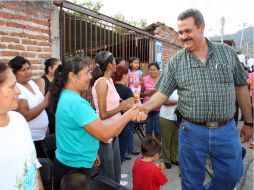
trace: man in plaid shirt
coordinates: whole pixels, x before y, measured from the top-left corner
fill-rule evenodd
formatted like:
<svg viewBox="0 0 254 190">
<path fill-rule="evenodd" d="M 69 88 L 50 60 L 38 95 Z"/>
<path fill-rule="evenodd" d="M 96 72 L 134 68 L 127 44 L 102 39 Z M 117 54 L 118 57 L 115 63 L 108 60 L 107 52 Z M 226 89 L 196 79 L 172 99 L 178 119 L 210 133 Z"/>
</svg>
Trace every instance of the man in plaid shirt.
<svg viewBox="0 0 254 190">
<path fill-rule="evenodd" d="M 197 9 L 190 9 L 185 11 L 178 16 L 178 22 L 179 38 L 183 42 L 184 48 L 176 53 L 166 66 L 156 86 L 159 91 L 152 96 L 150 100 L 139 107 L 144 111 L 149 111 L 163 104 L 173 92 L 177 88 L 179 96 L 178 108 L 183 118 L 180 125 L 179 132 L 179 156 L 182 185 L 182 190 L 199 190 L 203 189 L 216 190 L 232 190 L 243 174 L 242 151 L 240 139 L 235 122 L 233 118 L 235 111 L 235 98 L 237 97 L 241 109 L 244 116 L 245 123 L 241 130 L 241 138 L 242 142 L 249 141 L 253 133 L 251 107 L 247 84 L 247 76 L 235 53 L 232 48 L 224 44 L 213 44 L 204 37 L 204 32 L 205 24 L 202 14 Z M 214 175 L 211 181 L 204 186 L 203 183 L 205 179 L 205 166 L 207 157 L 211 157 Z"/>
</svg>

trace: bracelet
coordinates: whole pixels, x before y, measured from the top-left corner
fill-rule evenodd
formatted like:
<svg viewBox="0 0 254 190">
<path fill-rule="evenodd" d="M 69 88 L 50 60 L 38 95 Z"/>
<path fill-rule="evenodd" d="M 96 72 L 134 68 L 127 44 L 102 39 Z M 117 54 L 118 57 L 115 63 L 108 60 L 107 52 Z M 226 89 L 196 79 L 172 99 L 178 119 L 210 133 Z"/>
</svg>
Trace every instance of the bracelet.
<svg viewBox="0 0 254 190">
<path fill-rule="evenodd" d="M 244 122 L 244 125 L 246 125 L 250 127 L 253 127 L 253 121 L 252 123 Z"/>
</svg>

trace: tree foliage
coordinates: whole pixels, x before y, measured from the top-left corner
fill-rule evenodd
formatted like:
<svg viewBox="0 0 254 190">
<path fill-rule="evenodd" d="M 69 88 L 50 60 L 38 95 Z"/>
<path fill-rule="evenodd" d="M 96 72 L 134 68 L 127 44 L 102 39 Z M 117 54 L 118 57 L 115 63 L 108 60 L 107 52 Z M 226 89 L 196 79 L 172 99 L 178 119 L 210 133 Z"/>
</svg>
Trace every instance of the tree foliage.
<svg viewBox="0 0 254 190">
<path fill-rule="evenodd" d="M 147 21 L 146 19 L 134 20 L 127 20 L 123 14 L 121 13 L 117 13 L 119 14 L 113 15 L 113 19 L 114 18 L 118 20 L 129 24 L 139 28 L 143 28 L 147 26 Z M 77 0 L 73 0 L 74 3 L 91 10 L 98 12 L 100 12 L 101 8 L 105 5 L 100 1 L 97 1 L 95 2 L 91 0 L 82 0 L 85 1 L 81 3 L 77 3 Z M 82 15 L 78 14 L 75 15 L 83 17 Z"/>
<path fill-rule="evenodd" d="M 130 21 L 126 19 L 122 13 L 119 13 L 115 15 L 112 17 L 118 20 L 129 24 L 139 28 L 143 28 L 147 26 L 147 20 L 145 19 L 141 19 L 137 21 L 138 20 L 130 20 Z"/>
<path fill-rule="evenodd" d="M 77 3 L 77 0 L 72 1 L 76 4 L 78 4 L 78 5 L 94 11 L 99 12 L 104 5 L 101 1 L 98 1 L 94 2 L 91 0 L 82 0 L 85 2 L 81 3 Z"/>
</svg>

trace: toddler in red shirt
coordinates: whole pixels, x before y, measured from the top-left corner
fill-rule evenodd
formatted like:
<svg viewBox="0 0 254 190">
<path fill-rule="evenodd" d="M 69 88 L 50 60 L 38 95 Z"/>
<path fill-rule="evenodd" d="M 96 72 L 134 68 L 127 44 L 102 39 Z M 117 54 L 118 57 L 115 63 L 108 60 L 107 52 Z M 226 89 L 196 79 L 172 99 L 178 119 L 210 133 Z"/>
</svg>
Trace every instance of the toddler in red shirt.
<svg viewBox="0 0 254 190">
<path fill-rule="evenodd" d="M 141 146 L 142 158 L 138 158 L 136 159 L 132 170 L 133 178 L 133 190 L 159 190 L 162 185 L 166 184 L 168 180 L 166 176 L 165 175 L 165 166 L 163 163 L 159 164 L 154 164 L 153 162 L 157 161 L 159 159 L 161 151 L 161 146 L 159 141 L 154 138 L 150 137 L 148 137 L 142 142 Z"/>
</svg>

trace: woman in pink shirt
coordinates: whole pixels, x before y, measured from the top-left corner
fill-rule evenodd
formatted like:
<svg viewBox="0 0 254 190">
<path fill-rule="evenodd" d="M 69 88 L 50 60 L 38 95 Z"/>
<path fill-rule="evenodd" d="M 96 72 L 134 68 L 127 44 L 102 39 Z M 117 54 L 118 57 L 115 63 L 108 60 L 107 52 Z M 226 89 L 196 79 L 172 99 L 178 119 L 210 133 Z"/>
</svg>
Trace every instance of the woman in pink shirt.
<svg viewBox="0 0 254 190">
<path fill-rule="evenodd" d="M 116 70 L 116 66 L 115 59 L 111 52 L 106 51 L 102 51 L 97 53 L 95 58 L 96 66 L 92 73 L 92 78 L 91 82 L 93 99 L 96 110 L 103 124 L 107 124 L 117 120 L 121 117 L 121 112 L 126 110 L 131 107 L 132 107 L 132 103 L 129 101 L 122 101 L 120 104 L 120 97 L 116 90 L 112 80 L 111 76 Z M 100 171 L 101 175 L 109 178 L 119 183 L 121 178 L 121 163 L 119 145 L 118 137 L 117 136 L 110 140 L 106 143 L 104 142 L 100 142 L 99 155 L 101 162 Z"/>
<path fill-rule="evenodd" d="M 158 64 L 154 63 L 150 63 L 148 66 L 149 75 L 143 78 L 143 83 L 142 88 L 141 97 L 144 97 L 144 102 L 148 101 L 153 94 L 158 91 L 155 88 L 155 84 L 159 76 L 159 68 Z M 146 136 L 152 136 L 153 131 L 154 131 L 155 137 L 157 140 L 161 141 L 161 130 L 159 124 L 159 117 L 160 107 L 157 108 L 150 112 L 148 114 L 146 122 Z"/>
</svg>

